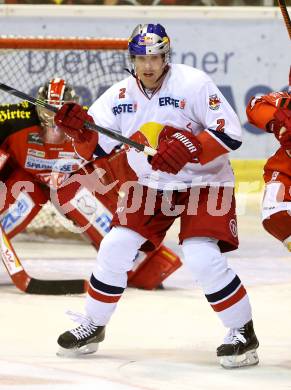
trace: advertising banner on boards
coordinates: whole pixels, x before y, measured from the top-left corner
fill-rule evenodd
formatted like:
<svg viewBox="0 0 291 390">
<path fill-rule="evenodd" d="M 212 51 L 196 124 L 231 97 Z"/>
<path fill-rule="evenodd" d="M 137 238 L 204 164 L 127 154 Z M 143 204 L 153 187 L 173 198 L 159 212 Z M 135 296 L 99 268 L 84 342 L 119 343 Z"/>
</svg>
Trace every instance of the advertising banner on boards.
<svg viewBox="0 0 291 390">
<path fill-rule="evenodd" d="M 64 7 L 56 7 L 63 12 L 42 13 L 41 18 L 38 14 L 40 7 L 33 7 L 32 14 L 19 15 L 16 11 L 8 15 L 0 14 L 0 35 L 9 34 L 19 35 L 20 27 L 22 35 L 31 36 L 57 36 L 61 35 L 83 37 L 114 37 L 127 38 L 137 23 L 162 23 L 171 39 L 172 51 L 172 62 L 182 63 L 199 68 L 205 72 L 213 79 L 239 116 L 244 131 L 244 142 L 242 147 L 233 154 L 236 158 L 266 158 L 277 147 L 276 140 L 247 123 L 245 112 L 246 105 L 251 96 L 287 89 L 290 60 L 290 41 L 283 22 L 277 11 L 264 7 L 256 8 L 238 7 L 241 11 L 234 7 L 222 11 L 219 7 L 200 7 L 199 11 L 194 7 L 178 7 L 174 13 L 175 7 L 125 7 L 107 7 L 69 7 L 70 12 L 64 12 Z M 41 77 L 49 78 L 65 72 L 72 75 L 78 73 L 79 79 L 94 68 L 97 61 L 102 68 L 102 59 L 93 56 L 88 52 L 82 60 L 72 52 L 61 58 L 55 53 L 54 68 L 48 68 L 48 52 L 41 59 L 31 52 L 26 54 L 25 63 L 26 78 L 30 80 L 30 90 L 23 91 L 29 93 L 35 91 Z M 98 89 L 93 89 L 85 83 L 77 86 L 85 98 L 88 105 L 109 86 L 105 83 Z M 127 58 L 122 59 L 112 56 L 110 72 L 118 74 L 117 79 L 128 74 L 122 70 Z M 12 66 L 7 75 L 0 70 L 1 79 L 8 84 L 13 78 L 14 70 Z M 0 99 L 3 103 L 3 95 Z"/>
</svg>

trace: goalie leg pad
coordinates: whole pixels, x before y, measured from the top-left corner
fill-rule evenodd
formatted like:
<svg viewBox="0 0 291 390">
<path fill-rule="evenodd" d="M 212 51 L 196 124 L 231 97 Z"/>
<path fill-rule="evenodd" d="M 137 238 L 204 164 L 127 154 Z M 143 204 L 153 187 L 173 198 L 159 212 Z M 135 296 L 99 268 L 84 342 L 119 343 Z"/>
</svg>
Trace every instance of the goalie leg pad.
<svg viewBox="0 0 291 390">
<path fill-rule="evenodd" d="M 163 245 L 161 245 L 158 249 L 152 252 L 133 270 L 128 273 L 128 286 L 150 290 L 156 289 L 166 278 L 179 268 L 182 264 L 179 257 L 172 251 L 168 248 Z"/>
<path fill-rule="evenodd" d="M 73 182 L 68 185 L 65 185 L 57 190 L 56 196 L 52 200 L 53 203 L 58 210 L 69 219 L 74 222 L 74 232 L 82 234 L 86 236 L 94 246 L 98 249 L 103 238 L 110 230 L 110 226 L 112 218 L 112 214 L 109 208 L 105 205 L 106 203 L 102 197 L 92 193 L 89 189 L 77 182 Z"/>
<path fill-rule="evenodd" d="M 0 212 L 0 220 L 3 228 L 10 239 L 25 229 L 26 227 L 38 213 L 42 207 L 48 200 L 48 196 L 38 183 L 35 183 L 30 175 L 23 170 L 19 169 L 11 174 L 5 182 L 6 190 L 4 202 L 2 210 Z"/>
</svg>

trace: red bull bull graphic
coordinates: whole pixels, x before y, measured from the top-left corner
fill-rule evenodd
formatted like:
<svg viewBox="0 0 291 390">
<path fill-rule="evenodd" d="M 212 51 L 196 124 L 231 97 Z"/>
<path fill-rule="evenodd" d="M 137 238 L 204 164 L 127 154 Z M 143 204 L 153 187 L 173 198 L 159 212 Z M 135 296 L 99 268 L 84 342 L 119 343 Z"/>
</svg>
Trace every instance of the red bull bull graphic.
<svg viewBox="0 0 291 390">
<path fill-rule="evenodd" d="M 214 95 L 210 95 L 209 98 L 209 108 L 212 110 L 218 110 L 220 106 L 221 102 L 217 95 L 215 93 Z"/>
</svg>

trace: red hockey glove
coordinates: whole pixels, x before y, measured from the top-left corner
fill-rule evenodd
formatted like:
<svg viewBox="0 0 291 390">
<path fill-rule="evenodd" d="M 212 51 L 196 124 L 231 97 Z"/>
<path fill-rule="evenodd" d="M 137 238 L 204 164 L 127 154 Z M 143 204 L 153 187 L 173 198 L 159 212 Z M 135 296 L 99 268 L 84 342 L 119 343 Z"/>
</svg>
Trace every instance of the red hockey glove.
<svg viewBox="0 0 291 390">
<path fill-rule="evenodd" d="M 175 129 L 177 131 L 172 134 L 174 129 L 166 126 L 163 131 L 162 139 L 159 144 L 156 155 L 152 158 L 151 163 L 154 170 L 158 170 L 169 173 L 176 174 L 189 162 L 197 162 L 197 158 L 202 150 L 200 142 L 194 135 L 187 131 Z"/>
<path fill-rule="evenodd" d="M 291 110 L 287 109 L 279 109 L 275 112 L 274 117 L 274 121 L 271 122 L 270 128 L 273 132 L 275 136 L 279 141 L 281 145 L 284 149 L 289 150 L 291 149 Z"/>
<path fill-rule="evenodd" d="M 98 135 L 97 133 L 85 128 L 84 123 L 86 121 L 94 123 L 93 119 L 82 107 L 82 106 L 76 103 L 65 103 L 54 117 L 55 124 L 65 132 L 68 137 L 72 139 L 72 142 L 76 152 L 79 156 L 87 161 L 91 159 L 94 151 L 98 143 Z"/>
</svg>

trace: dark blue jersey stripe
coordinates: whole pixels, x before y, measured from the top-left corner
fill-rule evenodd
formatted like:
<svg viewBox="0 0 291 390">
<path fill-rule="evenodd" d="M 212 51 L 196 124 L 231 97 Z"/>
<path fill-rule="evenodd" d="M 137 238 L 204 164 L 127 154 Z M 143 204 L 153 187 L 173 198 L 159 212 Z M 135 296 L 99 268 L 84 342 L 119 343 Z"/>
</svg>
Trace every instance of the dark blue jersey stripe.
<svg viewBox="0 0 291 390">
<path fill-rule="evenodd" d="M 207 130 L 211 132 L 211 133 L 221 141 L 229 148 L 232 150 L 236 150 L 237 149 L 241 146 L 242 142 L 233 139 L 226 134 L 225 133 L 209 129 Z"/>
</svg>

